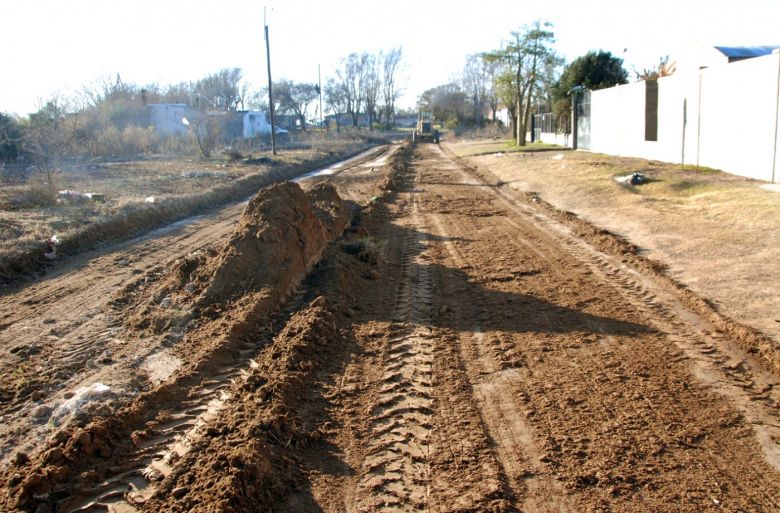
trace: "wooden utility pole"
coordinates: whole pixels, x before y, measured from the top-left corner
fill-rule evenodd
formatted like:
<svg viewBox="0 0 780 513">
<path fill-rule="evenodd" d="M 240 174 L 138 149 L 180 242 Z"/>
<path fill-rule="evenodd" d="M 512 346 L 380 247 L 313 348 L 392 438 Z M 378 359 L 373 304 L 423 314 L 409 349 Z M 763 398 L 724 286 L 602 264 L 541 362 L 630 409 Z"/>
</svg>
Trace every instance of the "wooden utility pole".
<svg viewBox="0 0 780 513">
<path fill-rule="evenodd" d="M 270 57 L 270 50 L 269 31 L 267 23 L 265 19 L 265 7 L 264 10 L 264 27 L 266 47 L 267 59 L 268 85 L 269 97 L 269 108 L 271 128 L 272 148 L 272 152 L 275 156 L 277 152 L 275 126 L 275 118 L 273 97 L 272 88 L 271 66 Z"/>
<path fill-rule="evenodd" d="M 323 122 L 322 99 L 322 93 L 321 72 L 321 68 L 319 64 L 318 65 L 318 83 L 319 101 L 320 123 L 320 128 L 324 127 L 323 126 Z"/>
</svg>

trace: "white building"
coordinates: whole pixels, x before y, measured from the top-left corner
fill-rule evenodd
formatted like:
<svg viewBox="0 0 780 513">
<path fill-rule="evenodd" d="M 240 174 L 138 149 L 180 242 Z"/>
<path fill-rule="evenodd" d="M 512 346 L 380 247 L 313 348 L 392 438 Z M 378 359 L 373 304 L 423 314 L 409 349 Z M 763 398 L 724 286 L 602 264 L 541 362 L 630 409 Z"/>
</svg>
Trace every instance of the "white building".
<svg viewBox="0 0 780 513">
<path fill-rule="evenodd" d="M 183 135 L 187 133 L 188 127 L 183 123 L 183 119 L 190 115 L 191 110 L 188 105 L 176 103 L 177 104 L 147 104 L 150 114 L 150 124 L 154 126 L 156 134 L 161 136 L 178 135 Z"/>
</svg>

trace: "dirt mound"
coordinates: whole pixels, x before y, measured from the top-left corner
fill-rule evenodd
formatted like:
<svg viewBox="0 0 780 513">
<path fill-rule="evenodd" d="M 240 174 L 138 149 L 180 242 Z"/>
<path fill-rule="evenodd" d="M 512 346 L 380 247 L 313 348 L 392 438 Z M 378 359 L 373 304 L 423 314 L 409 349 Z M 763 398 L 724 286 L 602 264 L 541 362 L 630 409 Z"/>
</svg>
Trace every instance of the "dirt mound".
<svg viewBox="0 0 780 513">
<path fill-rule="evenodd" d="M 127 312 L 126 336 L 146 336 L 151 332 L 163 339 L 177 341 L 174 349 L 186 363 L 170 380 L 139 396 L 113 417 L 97 420 L 83 428 L 66 426 L 40 454 L 32 456 L 29 463 L 5 476 L 9 487 L 8 501 L 15 507 L 33 510 L 41 503 L 37 496 L 56 498 L 67 494 L 67 482 L 90 468 L 102 468 L 107 457 L 121 461 L 122 455 L 130 449 L 130 434 L 144 427 L 157 413 L 171 408 L 207 375 L 236 357 L 237 349 L 274 313 L 320 258 L 332 238 L 338 236 L 350 222 L 351 214 L 332 187 L 316 187 L 309 200 L 298 184 L 287 182 L 261 190 L 249 203 L 233 233 L 219 250 L 208 250 L 179 258 L 167 269 L 155 269 L 121 292 L 115 303 Z M 274 472 L 264 472 L 263 444 L 259 442 L 240 463 L 234 481 L 256 489 L 260 494 L 276 477 Z M 298 361 L 305 353 L 295 351 L 296 361 L 284 366 L 290 369 L 305 368 L 312 364 Z M 91 473 L 90 482 L 102 474 L 104 469 Z M 249 477 L 259 474 L 271 477 L 257 481 Z M 297 340 L 309 343 L 312 337 Z M 325 326 L 333 329 L 332 319 Z"/>
<path fill-rule="evenodd" d="M 304 310 L 296 314 L 257 361 L 257 365 L 231 392 L 234 402 L 217 423 L 208 429 L 207 436 L 160 486 L 154 497 L 144 505 L 147 511 L 211 511 L 234 512 L 275 510 L 295 486 L 297 472 L 294 457 L 296 451 L 319 439 L 321 435 L 317 428 L 299 415 L 301 402 L 310 392 L 311 382 L 321 364 L 328 360 L 339 339 L 333 315 L 328 309 L 324 298 L 318 297 Z M 215 479 L 215 470 L 220 474 L 219 479 Z"/>
<path fill-rule="evenodd" d="M 306 193 L 315 216 L 320 220 L 327 239 L 332 240 L 341 234 L 351 221 L 351 213 L 349 208 L 341 199 L 333 185 L 328 183 L 320 183 Z"/>
<path fill-rule="evenodd" d="M 280 284 L 283 294 L 289 285 L 289 275 L 301 276 L 319 256 L 327 243 L 322 224 L 315 214 L 304 192 L 297 184 L 286 182 L 262 190 L 250 201 L 236 229 L 224 246 L 220 254 L 200 273 L 201 281 L 204 273 L 209 283 L 203 293 L 203 299 L 210 301 L 221 300 L 254 289 L 260 284 L 272 288 Z"/>
</svg>

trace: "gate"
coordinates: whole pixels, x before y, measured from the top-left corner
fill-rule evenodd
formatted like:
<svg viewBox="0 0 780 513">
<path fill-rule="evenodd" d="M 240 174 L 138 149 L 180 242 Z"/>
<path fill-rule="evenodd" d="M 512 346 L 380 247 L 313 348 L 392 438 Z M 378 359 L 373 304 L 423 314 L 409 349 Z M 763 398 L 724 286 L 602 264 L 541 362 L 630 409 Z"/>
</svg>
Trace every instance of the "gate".
<svg viewBox="0 0 780 513">
<path fill-rule="evenodd" d="M 591 121 L 591 91 L 585 90 L 575 96 L 576 106 L 576 148 L 583 149 L 590 149 Z"/>
</svg>

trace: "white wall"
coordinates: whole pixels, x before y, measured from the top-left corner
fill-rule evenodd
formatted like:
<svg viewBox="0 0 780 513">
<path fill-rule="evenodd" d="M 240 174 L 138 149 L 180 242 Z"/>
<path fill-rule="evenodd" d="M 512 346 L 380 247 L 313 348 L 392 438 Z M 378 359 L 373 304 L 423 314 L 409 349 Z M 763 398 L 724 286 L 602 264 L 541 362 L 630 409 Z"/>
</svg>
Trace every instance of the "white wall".
<svg viewBox="0 0 780 513">
<path fill-rule="evenodd" d="M 265 134 L 270 134 L 270 123 L 267 121 L 265 112 L 260 111 L 247 111 L 243 113 L 243 138 L 247 139 L 259 136 Z"/>
<path fill-rule="evenodd" d="M 679 71 L 675 75 L 658 79 L 658 141 L 645 141 L 645 82 L 639 82 L 591 92 L 591 151 L 717 168 L 738 175 L 770 181 L 780 181 L 780 155 L 776 155 L 778 148 L 778 109 L 780 105 L 780 54 L 774 54 L 689 72 Z"/>
<path fill-rule="evenodd" d="M 553 144 L 563 146 L 571 146 L 571 134 L 548 132 L 539 132 L 539 140 L 544 143 L 549 144 Z M 526 138 L 527 142 L 531 140 L 531 134 L 532 133 L 528 132 Z"/>
<path fill-rule="evenodd" d="M 189 108 L 184 104 L 150 104 L 146 107 L 150 109 L 150 120 L 157 134 L 165 136 L 172 135 L 182 135 L 187 133 L 188 128 L 181 120 L 189 115 Z"/>
</svg>

